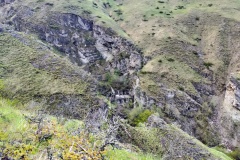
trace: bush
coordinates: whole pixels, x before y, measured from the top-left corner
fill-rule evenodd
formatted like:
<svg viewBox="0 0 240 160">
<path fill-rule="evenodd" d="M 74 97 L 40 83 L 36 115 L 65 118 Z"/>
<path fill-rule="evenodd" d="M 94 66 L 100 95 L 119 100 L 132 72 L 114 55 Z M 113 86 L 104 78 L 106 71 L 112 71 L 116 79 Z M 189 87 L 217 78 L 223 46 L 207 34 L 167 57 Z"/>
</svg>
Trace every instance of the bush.
<svg viewBox="0 0 240 160">
<path fill-rule="evenodd" d="M 141 107 L 135 107 L 137 108 L 133 108 L 128 114 L 128 120 L 131 121 L 136 117 L 142 112 L 143 112 L 143 108 Z"/>
<path fill-rule="evenodd" d="M 208 69 L 213 66 L 213 63 L 209 62 L 204 62 L 204 67 L 205 65 Z"/>
<path fill-rule="evenodd" d="M 184 87 L 180 86 L 178 88 L 180 91 L 184 91 Z"/>
<path fill-rule="evenodd" d="M 40 114 L 36 115 L 34 114 L 26 113 L 15 108 L 25 107 L 20 105 L 15 105 L 14 101 L 7 100 L 0 98 L 0 143 L 0 147 L 1 153 L 5 159 L 35 159 L 41 154 L 47 154 L 50 158 L 48 159 L 55 159 L 57 157 L 63 157 L 60 159 L 102 159 L 102 154 L 105 152 L 101 150 L 102 143 L 90 142 L 91 138 L 89 134 L 85 133 L 82 129 L 81 133 L 78 132 L 81 124 L 81 122 L 77 120 L 69 120 L 64 124 L 59 122 L 58 119 L 44 114 Z"/>
<path fill-rule="evenodd" d="M 137 126 L 141 123 L 142 123 L 146 122 L 148 118 L 152 113 L 151 111 L 147 109 L 148 110 L 145 110 L 136 116 L 132 121 L 132 122 L 129 123 L 133 126 Z"/>
<path fill-rule="evenodd" d="M 174 62 L 175 60 L 172 58 L 171 58 L 166 59 L 170 62 Z"/>
</svg>

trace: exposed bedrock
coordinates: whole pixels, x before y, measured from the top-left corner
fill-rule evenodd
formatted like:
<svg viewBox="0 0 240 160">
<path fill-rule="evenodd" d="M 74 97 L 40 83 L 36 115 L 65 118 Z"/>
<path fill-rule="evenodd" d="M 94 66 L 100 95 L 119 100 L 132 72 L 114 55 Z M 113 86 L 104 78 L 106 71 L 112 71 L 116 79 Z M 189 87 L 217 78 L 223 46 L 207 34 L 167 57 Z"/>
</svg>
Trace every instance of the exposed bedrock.
<svg viewBox="0 0 240 160">
<path fill-rule="evenodd" d="M 24 10 L 18 11 L 12 20 L 16 30 L 34 33 L 38 35 L 40 39 L 45 41 L 51 44 L 59 50 L 70 58 L 72 62 L 76 63 L 81 66 L 84 65 L 90 65 L 95 62 L 99 60 L 105 60 L 107 64 L 104 69 L 109 71 L 115 69 L 119 71 L 123 74 L 129 73 L 131 74 L 142 67 L 142 57 L 139 50 L 129 41 L 123 38 L 119 37 L 110 29 L 106 29 L 94 24 L 94 22 L 80 17 L 80 16 L 73 14 L 69 14 L 51 13 L 48 17 L 45 23 L 38 24 L 28 20 L 34 17 L 34 12 L 29 10 L 28 8 L 24 7 Z"/>
</svg>

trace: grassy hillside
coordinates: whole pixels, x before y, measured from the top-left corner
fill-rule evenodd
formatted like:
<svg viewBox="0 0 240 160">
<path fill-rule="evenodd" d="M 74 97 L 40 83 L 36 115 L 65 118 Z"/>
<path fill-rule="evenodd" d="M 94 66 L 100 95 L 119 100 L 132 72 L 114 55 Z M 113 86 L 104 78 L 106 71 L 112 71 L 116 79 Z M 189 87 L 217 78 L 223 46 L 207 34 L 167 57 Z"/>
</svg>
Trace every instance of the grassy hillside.
<svg viewBox="0 0 240 160">
<path fill-rule="evenodd" d="M 17 99 L 25 103 L 32 101 L 44 104 L 51 105 L 45 108 L 53 114 L 62 114 L 75 117 L 83 117 L 88 111 L 89 107 L 86 107 L 90 104 L 94 105 L 95 101 L 90 90 L 97 84 L 92 85 L 92 77 L 89 75 L 79 67 L 73 64 L 66 58 L 64 58 L 50 47 L 34 38 L 33 36 L 27 35 L 20 33 L 13 33 L 11 34 L 0 34 L 0 85 L 1 83 L 0 92 L 2 96 Z M 70 103 L 74 101 L 72 105 L 77 107 L 70 109 L 63 107 L 63 103 Z M 57 107 L 57 110 L 53 109 Z"/>
<path fill-rule="evenodd" d="M 68 58 L 63 56 L 49 44 L 41 41 L 34 35 L 9 30 L 4 33 L 0 33 L 0 92 L 1 96 L 0 103 L 0 146 L 4 154 L 17 159 L 24 158 L 34 159 L 52 156 L 67 159 L 79 159 L 85 157 L 98 159 L 103 155 L 108 159 L 160 159 L 164 152 L 173 152 L 170 145 L 164 148 L 161 143 L 174 141 L 173 145 L 176 149 L 175 153 L 192 148 L 193 139 L 196 155 L 200 149 L 205 156 L 228 160 L 232 159 L 223 153 L 207 146 L 215 146 L 222 143 L 222 139 L 229 142 L 233 139 L 237 141 L 236 135 L 229 131 L 231 138 L 227 139 L 222 138 L 220 124 L 221 119 L 219 111 L 226 88 L 226 83 L 232 72 L 240 72 L 239 58 L 239 48 L 240 4 L 239 0 L 214 0 L 208 1 L 184 0 L 32 0 L 21 0 L 6 7 L 13 7 L 8 13 L 3 10 L 2 15 L 8 14 L 12 17 L 3 22 L 12 25 L 14 17 L 11 13 L 23 12 L 18 20 L 26 19 L 25 24 L 20 23 L 17 25 L 29 25 L 32 30 L 40 31 L 46 29 L 44 24 L 50 28 L 49 32 L 40 33 L 44 36 L 54 30 L 63 40 L 65 36 L 72 40 L 79 32 L 74 33 L 78 28 L 74 28 L 66 35 L 56 26 L 47 20 L 50 13 L 73 13 L 92 21 L 97 25 L 109 28 L 117 33 L 110 38 L 106 35 L 101 35 L 104 42 L 101 48 L 117 53 L 119 49 L 112 44 L 115 36 L 120 36 L 132 41 L 143 53 L 144 59 L 141 63 L 145 66 L 136 74 L 140 80 L 139 86 L 135 88 L 129 80 L 137 77 L 125 78 L 132 75 L 118 75 L 118 71 L 110 67 L 121 65 L 125 68 L 127 61 L 120 61 L 126 58 L 123 52 L 118 54 L 121 58 L 115 65 L 109 62 L 109 66 L 105 66 L 105 60 L 100 60 L 89 65 L 80 67 L 72 63 Z M 100 142 L 93 135 L 85 134 L 84 122 L 72 118 L 84 119 L 91 109 L 100 106 L 107 106 L 105 102 L 114 106 L 107 118 L 119 113 L 127 121 L 134 121 L 130 126 L 133 136 L 130 141 L 146 153 L 139 150 L 107 148 L 104 152 L 100 151 Z M 110 98 L 116 98 L 115 92 L 119 94 L 128 94 L 133 99 L 138 98 L 144 102 L 140 106 L 147 102 L 149 114 L 142 119 L 141 114 L 137 113 L 132 118 L 126 117 L 136 110 L 138 105 L 130 102 L 111 102 Z M 147 126 L 147 119 L 153 112 L 158 112 L 162 118 L 168 123 L 167 127 L 161 130 Z M 176 122 L 188 134 L 170 123 Z M 69 51 L 79 54 L 79 50 L 75 50 L 69 47 Z M 100 75 L 110 69 L 113 74 Z M 95 40 L 90 41 L 92 48 L 96 46 Z M 44 110 L 44 114 L 38 113 L 38 109 Z M 187 134 L 194 135 L 199 141 L 195 139 Z M 70 119 L 61 118 L 63 114 Z M 5 98 L 18 100 L 13 102 Z M 27 105 L 20 105 L 16 102 L 21 102 Z M 143 122 L 138 127 L 138 120 Z M 180 135 L 180 140 L 173 139 Z M 94 37 L 96 33 L 88 32 Z M 124 91 L 113 91 L 128 88 Z M 0 16 L 0 22 L 5 17 Z M 190 158 L 190 154 L 183 158 Z M 183 144 L 176 143 L 182 140 Z M 70 18 L 67 23 L 72 23 Z M 95 80 L 92 75 L 97 75 Z M 121 42 L 116 40 L 117 45 Z M 88 46 L 83 43 L 87 50 Z M 59 37 L 55 37 L 57 42 Z M 78 46 L 73 41 L 73 45 Z"/>
<path fill-rule="evenodd" d="M 61 118 L 57 118 L 38 111 L 30 110 L 27 111 L 19 109 L 25 107 L 15 101 L 11 101 L 7 99 L 0 98 L 0 147 L 3 157 L 7 157 L 17 159 L 46 159 L 50 157 L 57 159 L 78 159 L 82 158 L 97 159 L 101 159 L 101 153 L 107 159 L 111 160 L 115 159 L 122 160 L 153 160 L 158 158 L 150 154 L 145 155 L 144 153 L 131 152 L 123 149 L 116 149 L 114 150 L 110 147 L 104 151 L 100 151 L 101 140 L 96 140 L 93 135 L 88 135 L 84 133 L 84 123 L 78 120 Z"/>
<path fill-rule="evenodd" d="M 26 0 L 18 4 L 21 4 L 19 5 L 27 6 L 35 10 L 33 11 L 38 13 L 36 17 L 34 17 L 34 21 L 40 23 L 44 21 L 44 19 L 43 15 L 46 13 L 52 12 L 71 13 L 75 14 L 80 15 L 85 18 L 94 20 L 97 25 L 108 27 L 112 29 L 118 33 L 120 35 L 124 37 L 129 38 L 128 36 L 114 20 L 109 16 L 107 11 L 106 10 L 108 3 L 104 3 L 103 1 L 85 0 L 78 0 L 80 1 L 72 0 L 30 0 Z"/>
<path fill-rule="evenodd" d="M 13 96 L 26 96 L 23 98 L 29 98 L 37 94 L 49 96 L 48 95 L 59 93 L 70 94 L 78 93 L 76 94 L 83 94 L 86 92 L 87 84 L 86 82 L 79 79 L 69 79 L 66 77 L 59 77 L 64 70 L 62 69 L 68 69 L 64 72 L 71 72 L 71 68 L 73 70 L 72 64 L 56 55 L 49 50 L 47 52 L 36 50 L 24 44 L 15 38 L 8 34 L 1 34 L 0 37 L 1 72 L 0 72 L 2 87 L 0 88 L 11 94 L 21 93 Z M 45 68 L 38 68 L 36 67 L 42 65 L 41 67 L 47 67 Z M 68 65 L 69 67 L 63 68 Z"/>
<path fill-rule="evenodd" d="M 109 8 L 109 15 L 113 17 L 122 28 L 129 34 L 132 39 L 144 49 L 146 53 L 150 53 L 162 46 L 158 46 L 160 40 L 170 37 L 175 38 L 181 40 L 193 42 L 193 39 L 181 33 L 181 29 L 185 29 L 178 20 L 187 15 L 194 15 L 194 12 L 202 12 L 214 14 L 218 14 L 224 17 L 227 17 L 235 20 L 239 20 L 239 12 L 235 10 L 240 9 L 240 3 L 236 0 L 230 2 L 226 0 L 217 1 L 219 0 L 206 1 L 202 1 L 174 0 L 151 1 L 143 0 L 139 1 L 135 0 L 127 1 L 121 0 L 123 1 L 108 1 L 112 7 Z"/>
</svg>

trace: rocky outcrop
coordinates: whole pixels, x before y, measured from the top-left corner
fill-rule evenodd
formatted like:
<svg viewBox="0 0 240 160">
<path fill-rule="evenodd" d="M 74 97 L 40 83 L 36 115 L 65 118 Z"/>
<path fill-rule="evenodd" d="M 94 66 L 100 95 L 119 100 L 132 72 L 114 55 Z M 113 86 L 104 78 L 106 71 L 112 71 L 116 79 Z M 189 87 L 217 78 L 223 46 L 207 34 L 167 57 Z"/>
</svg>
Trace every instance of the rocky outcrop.
<svg viewBox="0 0 240 160">
<path fill-rule="evenodd" d="M 231 75 L 231 76 L 227 85 L 226 86 L 226 92 L 224 96 L 224 100 L 222 105 L 219 111 L 217 112 L 219 113 L 218 117 L 219 125 L 220 123 L 219 129 L 222 134 L 222 143 L 226 146 L 231 149 L 234 149 L 234 147 L 239 147 L 240 141 L 240 125 L 239 106 L 240 103 L 239 98 L 239 81 L 235 75 Z"/>
<path fill-rule="evenodd" d="M 239 110 L 240 110 L 240 81 L 237 79 L 233 77 L 231 77 L 230 80 L 230 82 L 227 86 L 227 90 L 235 92 L 234 93 L 234 101 L 232 102 L 232 106 Z"/>
<path fill-rule="evenodd" d="M 51 44 L 71 59 L 72 62 L 76 63 L 81 66 L 89 66 L 99 60 L 104 60 L 108 64 L 104 68 L 105 71 L 109 71 L 114 69 L 119 71 L 123 74 L 129 73 L 131 74 L 136 71 L 140 69 L 142 65 L 142 57 L 139 50 L 129 41 L 116 35 L 114 31 L 109 28 L 106 29 L 94 24 L 94 22 L 90 20 L 85 19 L 77 15 L 73 14 L 50 13 L 44 23 L 36 23 L 31 20 L 35 15 L 36 13 L 27 7 L 20 7 L 16 13 L 10 16 L 12 17 L 14 15 L 11 22 L 15 27 L 16 30 L 34 33 L 38 35 L 40 39 L 45 41 Z"/>
<path fill-rule="evenodd" d="M 6 4 L 10 4 L 14 2 L 16 0 L 0 0 L 0 7 L 6 5 Z"/>
<path fill-rule="evenodd" d="M 161 154 L 162 158 L 167 160 L 184 159 L 182 160 L 189 159 L 199 160 L 202 159 L 215 160 L 219 158 L 214 155 L 200 142 L 194 138 L 186 134 L 176 126 L 167 124 L 166 122 L 157 115 L 152 115 L 148 118 L 147 127 L 140 126 L 142 127 L 133 127 L 127 126 L 122 132 L 128 131 L 128 134 L 123 134 L 123 137 L 120 136 L 122 141 L 125 142 L 131 143 L 137 146 L 144 151 L 149 152 L 156 154 Z"/>
<path fill-rule="evenodd" d="M 171 89 L 171 87 L 161 82 L 160 75 L 156 75 L 154 79 L 160 83 L 150 88 L 143 90 L 139 84 L 140 79 L 134 77 L 136 72 L 141 69 L 144 60 L 140 50 L 135 47 L 131 42 L 119 36 L 110 28 L 105 28 L 98 25 L 90 18 L 83 17 L 76 14 L 55 12 L 50 11 L 52 5 L 44 4 L 44 7 L 47 14 L 38 14 L 37 9 L 33 9 L 27 6 L 7 7 L 0 12 L 3 16 L 0 19 L 6 19 L 3 22 L 13 26 L 18 31 L 36 34 L 40 39 L 54 47 L 62 54 L 70 59 L 74 63 L 80 66 L 93 75 L 97 80 L 95 85 L 105 83 L 106 73 L 118 73 L 119 79 L 123 79 L 113 85 L 109 84 L 100 87 L 92 91 L 92 96 L 96 96 L 96 91 L 102 94 L 108 101 L 117 106 L 125 107 L 130 104 L 135 107 L 139 105 L 149 109 L 154 108 L 163 112 L 163 119 L 169 123 L 176 123 L 187 133 L 195 136 L 206 143 L 212 145 L 219 144 L 215 142 L 208 142 L 217 137 L 216 129 L 212 127 L 212 113 L 214 110 L 210 102 L 213 95 L 218 95 L 222 93 L 221 89 L 216 88 L 222 85 L 225 78 L 220 79 L 223 74 L 214 76 L 214 72 L 205 65 L 202 59 L 203 50 L 199 47 L 195 46 L 190 46 L 182 41 L 172 41 L 173 44 L 179 44 L 184 48 L 183 53 L 185 54 L 185 48 L 189 52 L 194 50 L 194 58 L 187 59 L 190 55 L 177 55 L 181 62 L 186 61 L 187 65 L 202 76 L 201 82 L 190 82 L 195 93 L 188 92 L 183 89 Z M 56 94 L 50 96 L 48 102 L 50 105 L 57 100 L 61 99 L 54 111 L 57 114 L 64 112 L 75 117 L 79 117 L 78 113 L 87 109 L 82 109 L 77 106 L 89 105 L 84 103 L 78 98 L 82 95 L 68 95 Z M 236 109 L 240 109 L 240 96 L 239 87 L 234 87 L 234 101 L 232 104 Z M 169 48 L 169 54 L 165 52 L 168 50 L 163 50 L 162 54 L 170 55 L 181 50 L 177 47 L 177 51 L 171 49 L 177 46 L 167 44 Z M 43 66 L 33 62 L 34 67 L 44 69 L 52 67 Z M 13 2 L 13 0 L 2 0 L 0 4 L 4 5 Z M 234 86 L 238 86 L 238 81 L 233 81 Z M 177 83 L 182 83 L 181 79 L 176 78 Z M 150 90 L 154 90 L 155 95 L 149 93 Z M 154 122 L 153 126 L 160 124 Z M 124 79 L 127 83 L 123 84 Z M 95 103 L 99 101 L 94 99 Z M 188 29 L 192 29 L 191 25 Z M 193 33 L 198 32 L 194 30 Z"/>
<path fill-rule="evenodd" d="M 148 119 L 148 126 L 155 128 L 163 128 L 166 124 L 166 123 L 163 119 L 156 115 L 151 115 Z"/>
</svg>

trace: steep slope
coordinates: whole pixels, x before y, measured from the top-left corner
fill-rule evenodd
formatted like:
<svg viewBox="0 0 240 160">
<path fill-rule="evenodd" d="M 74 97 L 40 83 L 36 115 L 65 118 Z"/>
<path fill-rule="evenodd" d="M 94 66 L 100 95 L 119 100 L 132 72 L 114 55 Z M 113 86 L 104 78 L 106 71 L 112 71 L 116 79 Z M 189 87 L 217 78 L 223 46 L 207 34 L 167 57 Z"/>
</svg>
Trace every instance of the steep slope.
<svg viewBox="0 0 240 160">
<path fill-rule="evenodd" d="M 87 118 L 87 124 L 92 119 L 93 130 L 99 132 L 99 127 L 104 124 L 106 119 L 112 119 L 116 116 L 132 125 L 133 135 L 141 134 L 141 130 L 134 127 L 144 125 L 143 130 L 146 129 L 147 121 L 149 115 L 144 118 L 140 117 L 148 109 L 151 114 L 157 112 L 163 120 L 169 124 L 175 124 L 185 132 L 210 146 L 222 145 L 233 150 L 239 146 L 239 123 L 240 119 L 239 102 L 239 50 L 239 13 L 240 3 L 236 1 L 203 1 L 173 0 L 161 1 L 133 0 L 129 1 L 121 0 L 103 0 L 95 1 L 89 0 L 69 1 L 43 0 L 24 1 L 2 0 L 0 10 L 0 30 L 5 32 L 1 37 L 1 94 L 6 97 L 19 99 L 25 103 L 32 102 L 42 104 L 52 114 L 83 119 Z M 114 136 L 123 143 L 133 143 L 143 150 L 150 153 L 151 149 L 146 149 L 133 137 L 128 140 L 122 138 L 118 139 L 119 133 Z M 194 153 L 186 156 L 196 159 L 214 159 L 210 153 L 199 156 L 200 150 L 196 149 Z M 166 150 L 157 149 L 156 154 L 165 155 L 172 146 L 168 145 Z M 180 150 L 168 158 L 178 157 L 185 154 Z M 169 141 L 168 137 L 164 137 L 160 144 Z M 177 145 L 187 144 L 188 139 L 183 138 L 183 142 Z M 184 145 L 183 150 L 188 150 L 191 145 Z M 180 133 L 181 131 L 170 129 L 170 132 Z M 164 132 L 169 130 L 168 126 Z M 174 133 L 173 137 L 178 137 Z"/>
<path fill-rule="evenodd" d="M 9 34 L 0 34 L 1 56 L 0 60 L 1 64 L 1 92 L 3 96 L 18 99 L 26 103 L 30 102 L 31 100 L 35 100 L 37 103 L 31 107 L 33 107 L 46 103 L 51 107 L 46 108 L 53 114 L 66 115 L 73 117 L 83 118 L 89 110 L 88 105 L 94 106 L 98 102 L 97 98 L 92 97 L 96 95 L 90 91 L 97 87 L 96 86 L 91 79 L 91 76 L 78 67 L 72 64 L 67 60 L 54 53 L 47 45 L 39 42 L 33 37 L 21 35 L 21 33 L 13 33 Z"/>
<path fill-rule="evenodd" d="M 238 101 L 237 80 L 232 75 L 238 74 L 239 68 L 239 12 L 240 5 L 238 1 L 186 1 L 171 0 L 165 1 L 120 1 L 110 2 L 109 14 L 126 32 L 131 37 L 135 43 L 143 49 L 145 57 L 149 60 L 139 75 L 141 89 L 143 93 L 139 92 L 141 99 L 140 103 L 146 106 L 152 105 L 153 98 L 156 102 L 153 104 L 161 108 L 165 115 L 165 119 L 180 124 L 182 129 L 190 134 L 194 135 L 200 139 L 205 143 L 212 145 L 223 143 L 230 147 L 239 146 L 239 138 L 238 134 L 239 120 L 239 111 L 233 105 L 237 106 Z M 226 100 L 223 100 L 229 81 L 234 81 L 234 85 L 231 98 L 229 100 L 229 92 L 226 93 Z M 224 122 L 227 118 L 228 122 Z M 234 104 L 231 103 L 234 99 Z"/>
<path fill-rule="evenodd" d="M 144 146 L 147 151 L 149 146 L 155 147 L 154 145 L 163 147 L 161 149 L 148 152 L 153 154 L 144 154 L 140 151 L 136 152 L 122 149 L 114 149 L 108 148 L 103 151 L 100 147 L 103 139 L 85 133 L 86 129 L 83 122 L 75 119 L 68 119 L 61 117 L 55 117 L 47 114 L 42 110 L 35 113 L 33 109 L 27 110 L 21 110 L 26 107 L 12 100 L 0 98 L 0 137 L 1 141 L 0 145 L 1 153 L 1 158 L 6 159 L 12 158 L 13 159 L 62 159 L 82 159 L 86 158 L 93 159 L 101 159 L 102 154 L 105 159 L 129 159 L 133 160 L 136 159 L 143 160 L 160 159 L 155 153 L 167 149 L 169 153 L 164 155 L 166 159 L 170 159 L 174 156 L 177 156 L 182 159 L 193 157 L 196 159 L 202 158 L 213 159 L 222 159 L 231 160 L 229 157 L 213 149 L 209 149 L 200 142 L 193 138 L 188 136 L 178 129 L 173 126 L 164 124 L 161 128 L 157 128 L 156 124 L 159 125 L 152 119 L 156 119 L 156 115 L 151 117 L 151 125 L 156 125 L 149 130 L 141 127 L 135 128 L 128 128 L 133 136 L 133 138 L 136 138 L 136 143 L 139 143 L 143 137 L 146 141 L 145 143 L 153 143 L 148 145 L 142 144 L 139 146 Z M 173 152 L 176 146 L 173 142 L 177 139 L 183 148 Z M 161 146 L 161 142 L 157 142 L 165 139 L 169 139 L 165 142 L 165 146 Z M 146 136 L 149 132 L 154 139 L 149 140 Z M 160 132 L 164 136 L 160 139 L 158 136 Z M 176 133 L 180 134 L 178 136 L 174 135 Z M 151 140 L 155 140 L 156 142 L 151 142 Z M 141 139 L 138 135 L 140 133 Z M 94 137 L 95 141 L 92 140 Z"/>
</svg>

